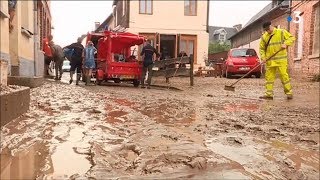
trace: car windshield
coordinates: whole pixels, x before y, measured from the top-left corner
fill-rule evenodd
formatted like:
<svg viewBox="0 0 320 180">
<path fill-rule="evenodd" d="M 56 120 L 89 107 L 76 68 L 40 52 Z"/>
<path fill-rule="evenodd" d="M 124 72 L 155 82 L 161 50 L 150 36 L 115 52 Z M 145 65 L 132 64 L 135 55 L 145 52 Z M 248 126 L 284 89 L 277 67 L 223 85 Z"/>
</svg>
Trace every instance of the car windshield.
<svg viewBox="0 0 320 180">
<path fill-rule="evenodd" d="M 242 57 L 253 56 L 257 56 L 257 55 L 254 49 L 236 49 L 232 51 L 231 54 L 232 57 Z"/>
<path fill-rule="evenodd" d="M 63 65 L 68 66 L 69 65 L 69 61 L 63 61 Z"/>
</svg>

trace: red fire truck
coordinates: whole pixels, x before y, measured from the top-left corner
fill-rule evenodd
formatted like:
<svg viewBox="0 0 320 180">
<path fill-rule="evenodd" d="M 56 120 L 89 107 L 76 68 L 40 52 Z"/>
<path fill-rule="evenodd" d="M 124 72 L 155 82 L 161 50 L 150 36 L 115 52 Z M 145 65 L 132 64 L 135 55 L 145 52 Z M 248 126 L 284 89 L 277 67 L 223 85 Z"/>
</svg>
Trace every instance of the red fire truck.
<svg viewBox="0 0 320 180">
<path fill-rule="evenodd" d="M 132 52 L 131 48 L 137 45 L 142 45 L 145 41 L 145 37 L 126 32 L 116 32 L 106 31 L 102 33 L 89 33 L 87 36 L 87 41 L 92 41 L 97 49 L 96 64 L 96 68 L 94 73 L 98 86 L 104 81 L 112 80 L 116 83 L 120 83 L 122 81 L 127 81 L 132 82 L 135 87 L 139 86 L 141 77 L 142 69 L 142 65 L 134 55 L 135 48 Z"/>
</svg>

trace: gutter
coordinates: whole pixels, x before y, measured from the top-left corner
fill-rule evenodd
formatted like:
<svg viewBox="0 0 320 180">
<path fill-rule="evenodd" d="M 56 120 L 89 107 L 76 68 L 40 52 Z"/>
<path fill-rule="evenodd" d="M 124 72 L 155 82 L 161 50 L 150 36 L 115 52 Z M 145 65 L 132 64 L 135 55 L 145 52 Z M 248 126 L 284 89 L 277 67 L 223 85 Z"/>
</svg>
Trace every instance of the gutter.
<svg viewBox="0 0 320 180">
<path fill-rule="evenodd" d="M 206 24 L 207 22 L 206 32 L 209 33 L 209 18 L 210 4 L 210 0 L 207 0 L 207 20 Z"/>
<path fill-rule="evenodd" d="M 290 0 L 288 10 L 289 10 L 288 15 L 291 16 L 292 10 L 292 0 Z M 290 21 L 288 21 L 287 30 L 289 33 L 290 31 Z"/>
</svg>

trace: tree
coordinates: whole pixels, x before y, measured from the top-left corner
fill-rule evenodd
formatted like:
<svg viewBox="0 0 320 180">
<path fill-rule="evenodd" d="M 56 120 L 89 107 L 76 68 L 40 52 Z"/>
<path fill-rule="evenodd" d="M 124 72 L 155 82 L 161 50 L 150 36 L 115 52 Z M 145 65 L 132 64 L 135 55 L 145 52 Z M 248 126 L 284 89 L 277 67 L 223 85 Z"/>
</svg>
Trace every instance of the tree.
<svg viewBox="0 0 320 180">
<path fill-rule="evenodd" d="M 208 49 L 209 54 L 211 54 L 221 52 L 230 50 L 231 46 L 229 44 L 225 43 L 209 43 L 209 51 Z"/>
</svg>

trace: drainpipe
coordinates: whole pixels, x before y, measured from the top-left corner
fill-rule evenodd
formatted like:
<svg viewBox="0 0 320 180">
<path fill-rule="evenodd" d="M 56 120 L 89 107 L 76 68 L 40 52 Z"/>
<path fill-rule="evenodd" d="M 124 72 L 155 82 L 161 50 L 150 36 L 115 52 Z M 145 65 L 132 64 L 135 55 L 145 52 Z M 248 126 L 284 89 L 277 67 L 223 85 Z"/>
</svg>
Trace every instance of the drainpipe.
<svg viewBox="0 0 320 180">
<path fill-rule="evenodd" d="M 292 10 L 292 0 L 290 0 L 289 3 L 288 12 L 288 16 L 291 16 Z M 290 32 L 290 21 L 288 21 L 287 27 L 287 31 Z"/>
<path fill-rule="evenodd" d="M 37 76 L 36 63 L 36 62 L 38 59 L 38 47 L 37 45 L 38 39 L 37 22 L 37 0 L 33 0 L 33 22 L 34 30 L 33 28 L 34 33 L 33 37 L 34 43 L 34 76 Z"/>
</svg>

